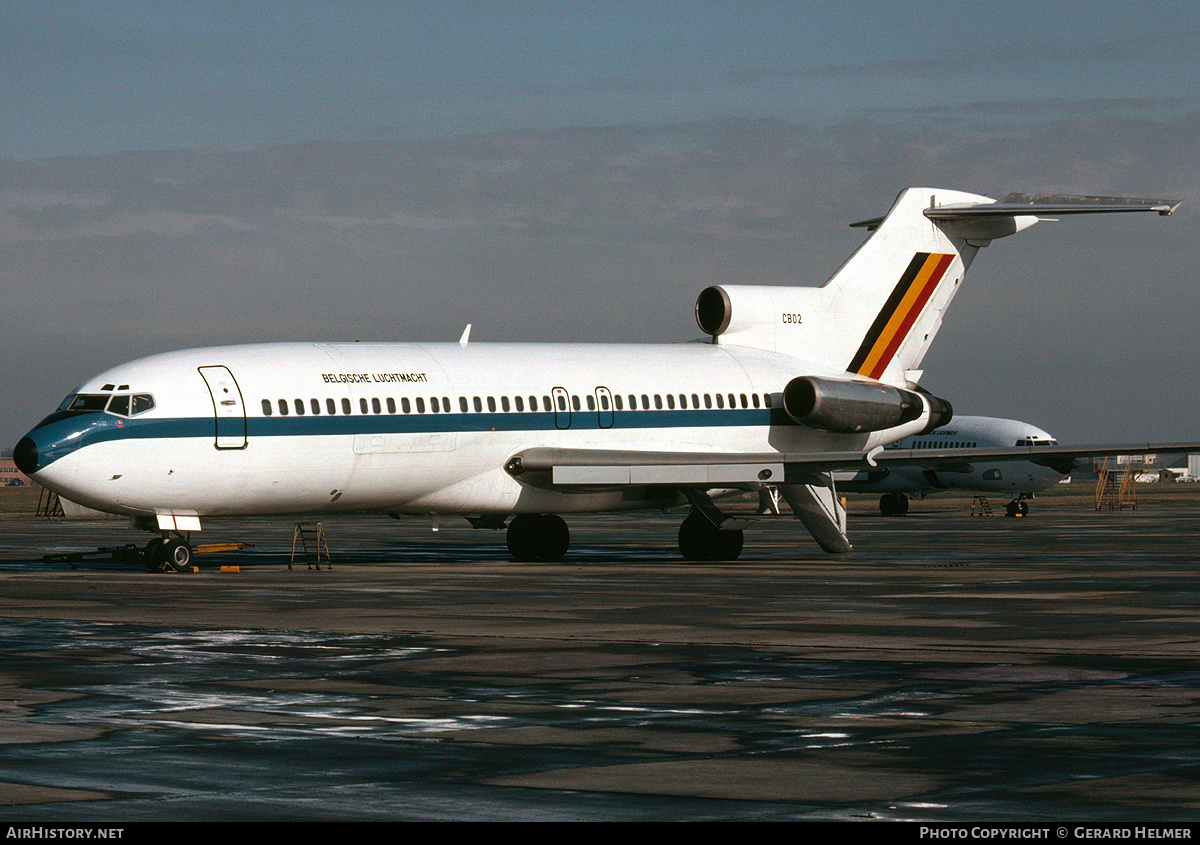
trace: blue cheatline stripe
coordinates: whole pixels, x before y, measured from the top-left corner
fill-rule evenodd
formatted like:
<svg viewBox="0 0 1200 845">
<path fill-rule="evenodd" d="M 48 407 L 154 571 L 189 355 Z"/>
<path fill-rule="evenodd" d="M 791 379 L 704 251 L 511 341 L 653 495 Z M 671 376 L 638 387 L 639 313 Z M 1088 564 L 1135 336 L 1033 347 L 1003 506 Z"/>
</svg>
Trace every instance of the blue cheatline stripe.
<svg viewBox="0 0 1200 845">
<path fill-rule="evenodd" d="M 527 412 L 519 413 L 474 413 L 349 415 L 259 416 L 246 418 L 247 440 L 266 437 L 441 433 L 480 433 L 505 431 L 558 432 L 553 412 Z M 121 439 L 215 438 L 216 429 L 214 417 L 122 419 L 103 412 L 71 416 L 40 427 L 34 431 L 42 467 L 86 445 Z M 600 428 L 596 411 L 573 411 L 569 431 L 585 432 L 781 425 L 797 425 L 779 409 L 615 411 L 613 426 Z"/>
</svg>

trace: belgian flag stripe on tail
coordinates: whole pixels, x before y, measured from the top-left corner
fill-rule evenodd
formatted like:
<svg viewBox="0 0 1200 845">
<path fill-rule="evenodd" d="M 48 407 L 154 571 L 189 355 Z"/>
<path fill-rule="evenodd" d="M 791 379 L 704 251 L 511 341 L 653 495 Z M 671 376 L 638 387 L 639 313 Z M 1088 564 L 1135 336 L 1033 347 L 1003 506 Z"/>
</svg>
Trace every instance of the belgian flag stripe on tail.
<svg viewBox="0 0 1200 845">
<path fill-rule="evenodd" d="M 884 372 L 954 258 L 954 254 L 916 253 L 874 322 L 848 368 L 850 372 L 876 379 Z"/>
</svg>

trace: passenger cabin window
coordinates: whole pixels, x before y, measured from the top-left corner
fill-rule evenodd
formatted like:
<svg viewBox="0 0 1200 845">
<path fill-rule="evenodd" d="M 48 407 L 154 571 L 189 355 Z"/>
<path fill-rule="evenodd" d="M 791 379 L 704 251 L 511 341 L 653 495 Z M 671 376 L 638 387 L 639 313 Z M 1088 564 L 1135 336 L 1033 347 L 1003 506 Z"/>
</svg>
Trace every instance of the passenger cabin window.
<svg viewBox="0 0 1200 845">
<path fill-rule="evenodd" d="M 295 398 L 294 403 L 297 415 L 303 415 L 305 412 L 305 407 L 303 399 Z"/>
<path fill-rule="evenodd" d="M 347 398 L 341 398 L 342 411 L 344 415 L 350 415 L 352 412 L 352 408 L 350 400 Z"/>
<path fill-rule="evenodd" d="M 336 415 L 337 411 L 337 406 L 333 398 L 326 398 L 326 405 L 327 413 L 331 415 Z"/>
<path fill-rule="evenodd" d="M 288 415 L 288 405 L 287 400 L 283 399 L 278 399 L 278 405 L 279 411 L 281 415 Z"/>
<path fill-rule="evenodd" d="M 264 416 L 268 416 L 272 415 L 272 407 L 270 399 L 262 399 L 262 410 Z"/>
<path fill-rule="evenodd" d="M 469 411 L 468 401 L 465 396 L 459 396 L 459 403 L 461 412 L 466 413 Z"/>
<path fill-rule="evenodd" d="M 401 397 L 401 409 L 404 414 L 409 414 L 412 410 L 411 403 L 408 397 Z"/>
</svg>

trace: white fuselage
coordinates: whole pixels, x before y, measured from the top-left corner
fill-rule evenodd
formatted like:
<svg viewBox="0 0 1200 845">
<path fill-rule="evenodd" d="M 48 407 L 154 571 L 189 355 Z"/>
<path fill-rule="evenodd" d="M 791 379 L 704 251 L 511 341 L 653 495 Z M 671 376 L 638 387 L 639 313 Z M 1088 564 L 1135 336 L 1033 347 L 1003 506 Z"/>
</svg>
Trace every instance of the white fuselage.
<svg viewBox="0 0 1200 845">
<path fill-rule="evenodd" d="M 780 408 L 780 390 L 795 375 L 821 373 L 821 367 L 773 352 L 698 342 L 666 345 L 448 344 L 272 344 L 195 349 L 152 356 L 118 366 L 83 383 L 72 396 L 152 396 L 153 409 L 125 417 L 106 411 L 64 416 L 29 433 L 40 452 L 36 480 L 74 502 L 111 512 L 130 514 L 225 515 L 369 510 L 402 513 L 502 514 L 652 508 L 677 499 L 676 489 L 636 488 L 567 490 L 530 484 L 504 471 L 506 459 L 528 447 L 600 448 L 673 452 L 777 452 L 869 450 L 923 429 L 928 416 L 886 431 L 847 435 L 820 431 L 793 423 Z"/>
</svg>

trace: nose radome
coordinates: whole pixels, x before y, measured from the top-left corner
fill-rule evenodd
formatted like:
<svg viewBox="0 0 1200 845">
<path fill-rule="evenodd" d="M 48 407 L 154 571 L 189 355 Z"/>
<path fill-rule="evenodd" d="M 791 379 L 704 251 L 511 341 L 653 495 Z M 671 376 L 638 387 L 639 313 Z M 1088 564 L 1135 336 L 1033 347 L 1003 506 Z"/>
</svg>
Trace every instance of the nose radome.
<svg viewBox="0 0 1200 845">
<path fill-rule="evenodd" d="M 29 437 L 23 437 L 14 448 L 13 455 L 13 460 L 19 470 L 26 475 L 32 475 L 38 468 L 38 455 L 36 443 Z"/>
</svg>

